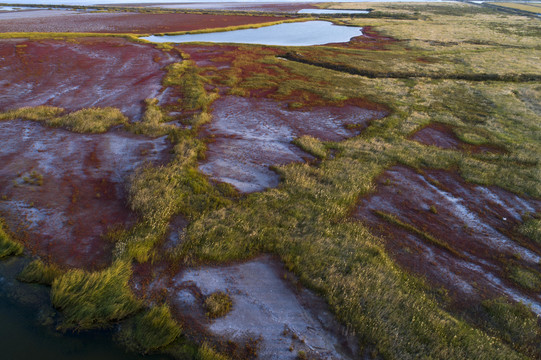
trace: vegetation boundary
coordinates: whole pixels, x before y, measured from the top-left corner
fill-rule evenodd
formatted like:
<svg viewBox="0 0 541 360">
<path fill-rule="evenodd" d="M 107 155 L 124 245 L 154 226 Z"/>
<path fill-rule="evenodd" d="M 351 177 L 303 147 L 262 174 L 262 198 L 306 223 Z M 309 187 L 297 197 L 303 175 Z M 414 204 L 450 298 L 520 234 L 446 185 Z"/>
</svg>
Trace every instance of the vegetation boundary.
<svg viewBox="0 0 541 360">
<path fill-rule="evenodd" d="M 196 34 L 206 33 L 223 32 L 238 30 L 254 29 L 287 23 L 303 22 L 315 20 L 313 18 L 307 17 L 302 18 L 285 20 L 255 24 L 250 24 L 217 28 L 211 28 L 196 30 L 186 31 L 172 32 L 151 34 L 157 36 L 164 36 Z M 140 37 L 148 36 L 146 35 L 141 35 Z"/>
<path fill-rule="evenodd" d="M 425 78 L 436 79 L 455 80 L 478 81 L 490 81 L 513 82 L 532 82 L 541 81 L 541 75 L 535 74 L 505 74 L 505 75 L 481 73 L 481 74 L 431 74 L 425 73 L 389 72 L 381 72 L 359 69 L 345 65 L 341 65 L 318 61 L 310 60 L 291 52 L 279 56 L 288 60 L 336 71 L 362 76 L 373 79 L 378 78 L 406 79 L 415 78 Z"/>
</svg>

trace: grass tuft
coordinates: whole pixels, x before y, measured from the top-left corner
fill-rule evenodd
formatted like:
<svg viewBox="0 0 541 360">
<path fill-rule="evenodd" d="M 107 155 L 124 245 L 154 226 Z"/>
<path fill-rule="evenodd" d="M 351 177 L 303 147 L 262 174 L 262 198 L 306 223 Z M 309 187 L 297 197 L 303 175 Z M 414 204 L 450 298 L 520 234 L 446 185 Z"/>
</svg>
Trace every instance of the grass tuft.
<svg viewBox="0 0 541 360">
<path fill-rule="evenodd" d="M 531 239 L 537 243 L 541 245 L 541 220 L 538 214 L 538 218 L 530 218 L 525 221 L 519 228 L 519 232 L 523 235 Z"/>
<path fill-rule="evenodd" d="M 87 108 L 62 116 L 64 109 L 55 107 L 45 106 L 38 106 L 36 107 L 25 107 L 15 110 L 11 110 L 4 113 L 0 114 L 0 120 L 13 120 L 18 119 L 38 121 L 43 122 L 47 125 L 53 127 L 62 127 L 75 132 L 84 133 L 102 133 L 107 131 L 113 126 L 127 124 L 128 120 L 118 109 L 110 107 L 102 108 Z"/>
<path fill-rule="evenodd" d="M 102 271 L 90 272 L 78 269 L 71 270 L 54 280 L 52 284 L 51 295 L 52 302 L 55 307 L 63 311 L 64 318 L 61 328 L 65 330 L 71 329 L 80 330 L 104 327 L 115 321 L 120 320 L 137 311 L 142 306 L 132 293 L 128 283 L 132 273 L 130 262 L 116 261 L 112 266 Z"/>
<path fill-rule="evenodd" d="M 181 333 L 181 328 L 172 317 L 168 305 L 160 305 L 152 308 L 140 314 L 129 320 L 123 325 L 119 334 L 119 340 L 129 348 L 134 351 L 145 353 L 145 354 L 162 348 L 172 343 Z"/>
<path fill-rule="evenodd" d="M 113 126 L 127 124 L 128 122 L 127 118 L 116 108 L 107 107 L 105 108 L 90 108 L 84 109 L 68 114 L 64 116 L 46 121 L 47 125 L 55 127 L 62 127 L 75 132 L 82 133 L 103 133 L 107 131 Z"/>
<path fill-rule="evenodd" d="M 297 146 L 308 153 L 318 158 L 322 159 L 327 156 L 327 150 L 324 145 L 321 141 L 311 136 L 302 136 L 293 140 L 293 144 Z"/>
<path fill-rule="evenodd" d="M 225 316 L 226 314 L 230 312 L 233 304 L 229 294 L 219 291 L 213 293 L 206 298 L 204 304 L 207 311 L 206 315 L 212 319 Z"/>
<path fill-rule="evenodd" d="M 530 269 L 519 266 L 511 266 L 509 273 L 509 278 L 515 282 L 518 285 L 525 289 L 533 291 L 541 291 L 541 274 L 537 272 Z"/>
<path fill-rule="evenodd" d="M 23 282 L 30 283 L 35 283 L 47 285 L 51 285 L 55 279 L 63 274 L 63 271 L 59 267 L 54 264 L 47 264 L 42 261 L 38 259 L 33 261 L 27 265 L 25 267 L 17 277 L 18 280 Z"/>
<path fill-rule="evenodd" d="M 22 245 L 18 243 L 11 239 L 5 228 L 4 220 L 0 219 L 0 259 L 2 259 L 11 256 L 16 256 L 21 255 L 24 249 Z"/>
</svg>

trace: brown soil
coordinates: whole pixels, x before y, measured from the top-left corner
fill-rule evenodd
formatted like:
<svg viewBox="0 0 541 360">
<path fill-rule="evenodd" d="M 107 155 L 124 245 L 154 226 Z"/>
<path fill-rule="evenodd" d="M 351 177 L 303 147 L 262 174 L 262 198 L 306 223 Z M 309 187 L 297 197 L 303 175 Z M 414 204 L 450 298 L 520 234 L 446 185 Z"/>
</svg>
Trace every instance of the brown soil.
<svg viewBox="0 0 541 360">
<path fill-rule="evenodd" d="M 85 32 L 108 33 L 125 33 L 148 34 L 170 32 L 188 31 L 211 28 L 218 28 L 278 21 L 288 19 L 284 17 L 264 16 L 229 15 L 177 14 L 173 13 L 169 14 L 112 13 L 81 13 L 65 12 L 53 15 L 46 11 L 29 11 L 24 13 L 28 16 L 19 15 L 16 19 L 3 19 L 0 23 L 0 32 Z"/>
<path fill-rule="evenodd" d="M 499 153 L 504 152 L 504 150 L 495 146 L 487 145 L 474 145 L 466 143 L 460 140 L 453 131 L 452 127 L 444 124 L 436 123 L 431 123 L 431 124 L 423 128 L 412 135 L 411 139 L 426 145 L 433 145 L 442 148 L 447 149 L 462 150 L 473 153 L 483 153 L 488 152 Z"/>
<path fill-rule="evenodd" d="M 303 135 L 309 135 L 325 141 L 339 141 L 358 134 L 369 121 L 386 115 L 384 111 L 371 110 L 348 104 L 341 106 L 314 107 L 307 110 L 289 110 L 286 103 L 269 99 L 247 98 L 225 96 L 216 101 L 213 106 L 213 122 L 203 128 L 202 135 L 211 139 L 206 155 L 206 159 L 200 164 L 201 171 L 218 180 L 232 184 L 242 192 L 260 191 L 268 187 L 278 186 L 280 176 L 271 170 L 269 166 L 309 160 L 313 158 L 290 143 L 293 139 Z M 347 128 L 346 125 L 356 125 L 352 128 Z"/>
<path fill-rule="evenodd" d="M 51 129 L 34 122 L 22 121 L 0 121 L 0 196 L 0 212 L 17 235 L 21 237 L 27 248 L 41 257 L 66 266 L 93 268 L 105 266 L 110 260 L 112 245 L 100 236 L 111 227 L 131 225 L 136 217 L 126 206 L 125 181 L 128 174 L 136 167 L 147 161 L 166 161 L 170 147 L 165 138 L 151 139 L 115 130 L 99 135 L 88 135 L 78 134 L 59 129 Z M 32 177 L 32 173 L 40 175 Z"/>
<path fill-rule="evenodd" d="M 541 201 L 521 197 L 496 187 L 485 187 L 466 183 L 455 173 L 439 170 L 427 170 L 420 173 L 403 166 L 395 166 L 378 178 L 376 192 L 361 200 L 353 216 L 369 225 L 386 240 L 386 246 L 398 263 L 408 270 L 425 277 L 431 284 L 445 287 L 458 305 L 470 306 L 478 300 L 492 296 L 500 295 L 529 304 L 536 313 L 541 314 L 541 300 L 539 295 L 520 288 L 509 279 L 509 266 L 522 266 L 537 271 L 541 270 L 539 262 L 541 251 L 529 240 L 520 236 L 514 230 L 522 221 L 522 214 L 540 212 Z M 393 215 L 401 221 L 429 234 L 448 246 L 451 250 L 435 245 L 424 237 L 378 216 L 374 211 L 381 211 Z"/>
<path fill-rule="evenodd" d="M 28 106 L 47 105 L 62 107 L 72 111 L 87 107 L 117 107 L 126 115 L 133 119 L 139 119 L 144 109 L 143 99 L 159 96 L 165 66 L 181 59 L 174 53 L 162 52 L 151 45 L 135 44 L 123 39 L 103 38 L 82 38 L 75 41 L 44 40 L 40 41 L 10 40 L 0 40 L 0 57 L 3 61 L 0 71 L 0 87 L 2 91 L 0 111 Z"/>
</svg>

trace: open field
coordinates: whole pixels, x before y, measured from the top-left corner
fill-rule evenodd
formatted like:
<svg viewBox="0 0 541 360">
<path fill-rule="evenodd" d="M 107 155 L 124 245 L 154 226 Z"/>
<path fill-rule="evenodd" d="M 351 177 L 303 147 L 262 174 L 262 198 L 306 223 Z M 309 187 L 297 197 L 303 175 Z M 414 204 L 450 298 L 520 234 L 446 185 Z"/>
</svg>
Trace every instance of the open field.
<svg viewBox="0 0 541 360">
<path fill-rule="evenodd" d="M 1 139 L 9 145 L 0 149 L 1 208 L 6 223 L 0 233 L 7 256 L 25 251 L 43 260 L 31 264 L 19 275 L 22 280 L 51 284 L 52 303 L 63 314 L 55 324 L 66 331 L 119 326 L 117 340 L 135 352 L 167 354 L 177 359 L 273 359 L 273 354 L 292 359 L 417 359 L 532 359 L 541 357 L 541 270 L 540 225 L 541 207 L 541 65 L 540 22 L 530 17 L 503 14 L 489 8 L 455 3 L 423 4 L 331 4 L 341 8 L 373 8 L 371 16 L 339 17 L 333 21 L 363 28 L 364 35 L 345 43 L 306 47 L 217 44 L 141 44 L 126 27 L 118 37 L 83 37 L 38 33 L 39 39 L 6 39 L 0 41 L 13 77 L 3 88 L 9 100 L 0 104 Z M 80 84 L 81 99 L 50 93 L 55 86 L 38 85 L 21 98 L 23 84 L 43 83 L 52 67 L 62 69 L 50 82 L 75 83 L 86 73 L 107 71 L 108 76 Z M 78 54 L 82 61 L 60 62 L 43 48 Z M 117 63 L 84 62 L 87 57 L 124 59 L 128 69 Z"/>
<path fill-rule="evenodd" d="M 492 4 L 499 6 L 508 8 L 521 10 L 529 12 L 536 14 L 541 13 L 541 4 L 537 3 L 514 3 L 496 2 Z"/>
</svg>

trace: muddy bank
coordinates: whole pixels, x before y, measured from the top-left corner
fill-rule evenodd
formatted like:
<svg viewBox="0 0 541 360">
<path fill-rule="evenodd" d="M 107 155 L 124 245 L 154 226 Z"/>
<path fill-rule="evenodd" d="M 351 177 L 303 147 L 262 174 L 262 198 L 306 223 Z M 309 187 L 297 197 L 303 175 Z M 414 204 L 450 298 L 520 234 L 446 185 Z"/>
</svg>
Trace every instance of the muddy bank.
<svg viewBox="0 0 541 360">
<path fill-rule="evenodd" d="M 454 173 L 440 170 L 427 170 L 420 174 L 407 167 L 395 166 L 378 178 L 376 191 L 362 200 L 354 213 L 355 218 L 367 224 L 385 239 L 388 250 L 401 266 L 428 279 L 430 283 L 447 288 L 451 297 L 460 305 L 471 306 L 473 301 L 500 295 L 529 304 L 536 313 L 541 314 L 541 299 L 538 293 L 520 287 L 510 279 L 511 269 L 515 267 L 539 271 L 540 249 L 531 241 L 522 237 L 514 230 L 520 224 L 525 213 L 533 213 L 541 211 L 541 201 L 521 197 L 496 187 L 485 187 L 467 183 Z M 392 215 L 402 223 L 414 226 L 420 232 L 414 232 L 378 214 L 377 211 Z M 427 234 L 440 241 L 440 246 L 419 233 Z"/>
<path fill-rule="evenodd" d="M 255 24 L 278 21 L 288 19 L 283 17 L 265 16 L 231 15 L 176 14 L 175 13 L 165 14 L 117 13 L 76 13 L 69 11 L 57 10 L 59 11 L 30 11 L 18 13 L 16 18 L 8 18 L 4 17 L 0 23 L 0 32 L 85 32 L 108 33 L 129 33 L 144 34 L 198 30 L 202 29 Z"/>
<path fill-rule="evenodd" d="M 483 153 L 488 152 L 499 153 L 504 152 L 504 150 L 491 145 L 474 145 L 466 143 L 459 139 L 457 135 L 454 132 L 452 127 L 444 124 L 436 123 L 431 123 L 431 124 L 414 133 L 410 138 L 411 139 L 426 145 L 431 145 L 446 149 L 461 150 L 473 153 Z"/>
<path fill-rule="evenodd" d="M 48 105 L 61 107 L 73 111 L 88 107 L 116 107 L 133 120 L 140 118 L 144 108 L 143 99 L 157 97 L 161 89 L 161 80 L 165 73 L 164 66 L 180 60 L 179 55 L 163 52 L 150 45 L 135 44 L 123 39 L 97 38 L 83 38 L 72 41 L 43 40 L 39 41 L 9 40 L 0 40 L 0 57 L 4 59 L 0 71 L 0 87 L 2 91 L 0 111 L 28 106 Z"/>
<path fill-rule="evenodd" d="M 355 350 L 355 341 L 350 339 L 351 349 L 348 345 L 348 339 L 341 335 L 343 330 L 326 308 L 324 302 L 305 289 L 294 287 L 290 281 L 284 279 L 289 278 L 280 263 L 268 257 L 261 257 L 245 263 L 219 267 L 209 267 L 185 270 L 174 277 L 169 288 L 169 297 L 174 310 L 181 319 L 195 327 L 199 327 L 211 337 L 233 341 L 240 346 L 251 344 L 260 359 L 295 359 L 299 351 L 304 351 L 311 357 L 322 359 L 348 359 Z M 211 320 L 206 317 L 203 303 L 205 298 L 217 290 L 228 293 L 233 302 L 232 310 L 223 317 Z"/>
<path fill-rule="evenodd" d="M 361 130 L 370 120 L 380 118 L 386 115 L 383 111 L 365 109 L 352 105 L 345 105 L 341 107 L 314 107 L 308 110 L 291 110 L 287 108 L 287 103 L 266 99 L 225 96 L 213 103 L 213 122 L 203 128 L 202 135 L 210 140 L 205 160 L 199 164 L 201 171 L 219 181 L 230 183 L 242 192 L 260 191 L 266 188 L 277 186 L 279 182 L 279 176 L 269 168 L 270 166 L 310 160 L 311 156 L 305 153 L 290 142 L 301 135 L 309 135 L 325 141 L 338 141 L 359 134 Z M 345 125 L 356 125 L 356 128 L 349 128 Z"/>
<path fill-rule="evenodd" d="M 374 30 L 372 26 L 363 26 L 362 31 L 363 35 L 352 38 L 349 42 L 343 43 L 328 44 L 330 45 L 339 47 L 359 49 L 374 50 L 387 50 L 388 46 L 399 41 L 397 39 L 379 34 L 378 32 Z"/>
<path fill-rule="evenodd" d="M 166 162 L 170 146 L 165 138 L 150 139 L 115 130 L 99 135 L 86 135 L 73 133 L 60 129 L 50 129 L 34 122 L 22 121 L 0 121 L 0 140 L 2 144 L 0 151 L 0 212 L 7 220 L 12 230 L 20 236 L 28 249 L 41 257 L 63 265 L 91 268 L 104 266 L 110 261 L 112 244 L 100 237 L 108 228 L 132 224 L 136 216 L 126 208 L 125 179 L 136 167 L 146 162 Z"/>
</svg>

